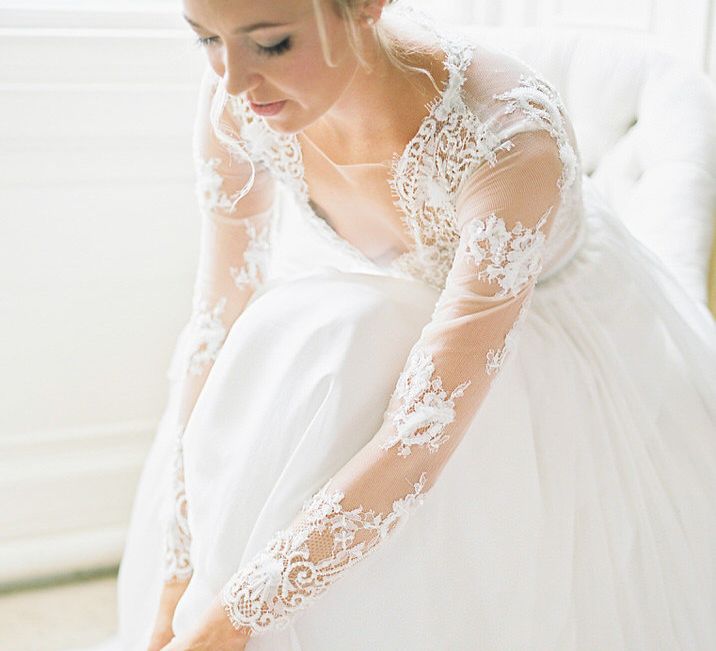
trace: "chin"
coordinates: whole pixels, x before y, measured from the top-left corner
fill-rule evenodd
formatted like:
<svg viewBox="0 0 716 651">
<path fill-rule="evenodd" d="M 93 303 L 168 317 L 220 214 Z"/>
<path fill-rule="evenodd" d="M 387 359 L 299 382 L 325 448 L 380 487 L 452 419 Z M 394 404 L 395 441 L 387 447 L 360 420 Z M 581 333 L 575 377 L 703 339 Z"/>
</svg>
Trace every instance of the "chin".
<svg viewBox="0 0 716 651">
<path fill-rule="evenodd" d="M 304 120 L 297 120 L 294 116 L 286 115 L 284 111 L 283 111 L 275 116 L 268 116 L 264 118 L 266 125 L 274 132 L 287 135 L 295 134 L 303 130 L 303 129 L 311 123 Z"/>
<path fill-rule="evenodd" d="M 268 117 L 264 118 L 266 124 L 271 131 L 281 134 L 288 135 L 294 134 L 300 131 L 304 127 L 294 127 L 291 123 L 282 121 L 278 116 L 274 117 Z"/>
</svg>

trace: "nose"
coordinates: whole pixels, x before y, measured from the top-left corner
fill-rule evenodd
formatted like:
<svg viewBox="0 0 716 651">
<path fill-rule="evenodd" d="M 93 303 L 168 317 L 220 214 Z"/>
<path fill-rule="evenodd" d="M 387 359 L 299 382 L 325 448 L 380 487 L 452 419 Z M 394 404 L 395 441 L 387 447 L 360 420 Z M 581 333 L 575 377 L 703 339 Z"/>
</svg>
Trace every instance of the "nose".
<svg viewBox="0 0 716 651">
<path fill-rule="evenodd" d="M 223 72 L 222 76 L 225 89 L 229 95 L 239 95 L 255 88 L 261 81 L 261 75 L 254 70 L 249 69 L 246 65 L 245 60 L 245 56 L 243 62 L 236 57 L 231 57 L 227 51 L 223 65 Z"/>
</svg>

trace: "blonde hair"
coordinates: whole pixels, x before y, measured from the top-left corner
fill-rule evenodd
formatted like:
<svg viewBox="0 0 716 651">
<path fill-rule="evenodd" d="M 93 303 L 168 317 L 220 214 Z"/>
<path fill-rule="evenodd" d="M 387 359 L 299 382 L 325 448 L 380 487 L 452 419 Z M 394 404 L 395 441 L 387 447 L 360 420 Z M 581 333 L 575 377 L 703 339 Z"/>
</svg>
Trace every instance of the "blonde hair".
<svg viewBox="0 0 716 651">
<path fill-rule="evenodd" d="M 421 52 L 428 52 L 427 48 L 412 44 L 401 43 L 378 21 L 374 26 L 373 30 L 378 45 L 393 66 L 406 72 L 415 72 L 426 75 L 430 80 L 437 92 L 441 92 L 430 71 L 422 67 L 409 64 L 406 61 L 409 55 Z M 366 61 L 363 51 L 363 45 L 360 35 L 356 15 L 358 11 L 368 0 L 329 0 L 336 12 L 343 21 L 349 42 L 360 64 L 367 70 L 371 70 L 370 64 Z M 320 6 L 322 0 L 312 0 L 325 62 L 331 67 L 337 66 L 331 59 L 327 32 L 323 12 Z M 397 0 L 387 0 L 386 5 L 392 4 Z"/>
</svg>

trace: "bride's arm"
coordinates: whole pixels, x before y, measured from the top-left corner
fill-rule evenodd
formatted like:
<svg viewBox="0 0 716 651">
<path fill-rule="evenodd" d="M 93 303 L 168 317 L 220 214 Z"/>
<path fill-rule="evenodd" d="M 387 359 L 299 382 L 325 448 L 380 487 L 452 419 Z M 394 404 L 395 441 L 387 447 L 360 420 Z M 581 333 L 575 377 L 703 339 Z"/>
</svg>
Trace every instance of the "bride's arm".
<svg viewBox="0 0 716 651">
<path fill-rule="evenodd" d="M 230 107 L 215 103 L 223 89 L 218 84 L 218 79 L 208 67 L 201 86 L 194 128 L 194 154 L 197 196 L 202 222 L 198 265 L 194 285 L 191 317 L 179 336 L 170 367 L 169 423 L 175 430 L 174 458 L 167 517 L 164 523 L 165 538 L 163 575 L 165 588 L 162 599 L 172 610 L 193 572 L 190 554 L 191 536 L 187 520 L 188 510 L 184 483 L 182 437 L 193 408 L 230 329 L 266 276 L 269 247 L 269 238 L 274 197 L 274 180 L 265 167 L 229 152 L 214 130 L 212 120 L 220 122 L 223 130 L 240 140 L 240 127 Z"/>
<path fill-rule="evenodd" d="M 310 606 L 344 572 L 376 549 L 427 495 L 463 437 L 515 341 L 520 323 L 524 319 L 541 266 L 545 245 L 564 192 L 574 177 L 574 155 L 558 113 L 550 113 L 547 122 L 531 118 L 530 106 L 521 111 L 518 103 L 506 103 L 504 131 L 510 133 L 510 140 L 496 138 L 494 156 L 488 156 L 467 175 L 457 197 L 457 220 L 460 236 L 454 262 L 432 316 L 411 351 L 390 400 L 381 427 L 374 437 L 310 498 L 287 528 L 277 531 L 266 547 L 228 579 L 220 595 L 221 603 L 235 628 L 254 635 L 285 626 L 295 612 Z M 528 98 L 534 104 L 540 96 Z"/>
</svg>

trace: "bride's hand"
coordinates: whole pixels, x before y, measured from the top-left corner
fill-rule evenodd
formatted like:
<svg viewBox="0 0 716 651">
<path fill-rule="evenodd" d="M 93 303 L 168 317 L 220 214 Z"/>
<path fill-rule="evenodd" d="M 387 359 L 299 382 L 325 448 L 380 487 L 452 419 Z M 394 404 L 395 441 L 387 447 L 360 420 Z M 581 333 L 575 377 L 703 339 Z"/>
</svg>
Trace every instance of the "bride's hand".
<svg viewBox="0 0 716 651">
<path fill-rule="evenodd" d="M 243 651 L 250 637 L 249 632 L 245 629 L 238 630 L 234 628 L 225 611 L 218 597 L 217 597 L 202 618 L 195 630 L 185 635 L 173 639 L 165 646 L 160 651 Z"/>
<path fill-rule="evenodd" d="M 160 651 L 171 641 L 174 636 L 172 625 L 175 610 L 180 598 L 185 591 L 189 583 L 189 579 L 186 580 L 173 582 L 164 584 L 162 589 L 159 606 L 155 619 L 153 631 L 146 651 Z"/>
<path fill-rule="evenodd" d="M 211 643 L 197 643 L 192 636 L 183 636 L 180 638 L 173 638 L 171 642 L 165 646 L 161 648 L 161 651 L 244 651 L 248 638 L 246 638 L 241 642 L 237 641 L 233 642 L 231 646 L 221 645 L 223 646 L 212 646 Z"/>
</svg>

